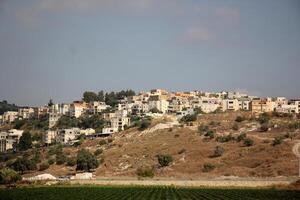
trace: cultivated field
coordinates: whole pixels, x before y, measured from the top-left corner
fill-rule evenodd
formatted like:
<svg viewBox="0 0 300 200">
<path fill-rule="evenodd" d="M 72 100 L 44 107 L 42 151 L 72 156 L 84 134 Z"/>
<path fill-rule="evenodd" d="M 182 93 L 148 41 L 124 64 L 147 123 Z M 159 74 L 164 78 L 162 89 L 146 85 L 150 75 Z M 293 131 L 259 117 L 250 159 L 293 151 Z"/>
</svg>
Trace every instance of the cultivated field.
<svg viewBox="0 0 300 200">
<path fill-rule="evenodd" d="M 1 188 L 0 193 L 0 200 L 23 200 L 27 199 L 34 200 L 39 200 L 43 199 L 52 200 L 56 199 L 73 200 L 81 199 L 98 200 L 123 200 L 127 199 L 138 200 L 158 200 L 162 199 L 169 200 L 196 200 L 207 199 L 205 200 L 214 199 L 218 200 L 221 199 L 241 199 L 245 200 L 262 199 L 266 200 L 269 199 L 273 200 L 280 199 L 286 199 L 291 200 L 296 199 L 300 199 L 300 191 L 284 190 L 260 189 L 206 189 L 166 187 L 97 187 L 67 186 L 59 187 L 55 187 L 26 188 L 10 189 L 6 190 Z"/>
</svg>

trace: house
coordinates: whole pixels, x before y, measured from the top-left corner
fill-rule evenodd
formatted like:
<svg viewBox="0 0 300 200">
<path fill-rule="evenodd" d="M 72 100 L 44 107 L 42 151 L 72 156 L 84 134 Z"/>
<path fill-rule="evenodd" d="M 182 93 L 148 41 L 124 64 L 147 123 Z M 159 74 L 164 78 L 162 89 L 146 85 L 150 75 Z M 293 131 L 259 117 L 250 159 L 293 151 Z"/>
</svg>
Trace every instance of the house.
<svg viewBox="0 0 300 200">
<path fill-rule="evenodd" d="M 95 101 L 94 102 L 90 102 L 88 106 L 88 109 L 89 113 L 94 114 L 100 113 L 104 111 L 105 110 L 111 106 L 105 104 L 105 102 Z"/>
<path fill-rule="evenodd" d="M 105 120 L 109 122 L 108 126 L 102 129 L 102 132 L 105 133 L 114 133 L 123 130 L 127 127 L 130 126 L 130 119 L 128 116 L 128 111 L 126 110 L 118 110 L 113 113 L 105 113 L 103 116 Z"/>
<path fill-rule="evenodd" d="M 281 106 L 276 108 L 276 112 L 283 113 L 299 113 L 299 109 L 298 105 L 293 104 L 290 104 L 286 105 L 281 105 Z"/>
<path fill-rule="evenodd" d="M 131 109 L 131 111 L 133 115 L 137 115 L 139 116 L 145 113 L 149 112 L 149 105 L 145 102 L 139 101 L 135 101 L 132 106 Z"/>
<path fill-rule="evenodd" d="M 0 152 L 6 152 L 8 150 L 15 149 L 17 145 L 19 142 L 21 135 L 22 137 L 23 131 L 23 130 L 12 129 L 6 132 L 1 132 L 0 135 Z"/>
<path fill-rule="evenodd" d="M 49 114 L 50 110 L 49 107 L 45 106 L 41 106 L 41 107 L 32 108 L 34 109 L 34 117 L 38 119 L 40 119 L 40 118 L 45 116 Z"/>
<path fill-rule="evenodd" d="M 75 101 L 70 105 L 69 114 L 72 118 L 73 117 L 79 118 L 83 113 L 85 113 L 88 108 L 87 104 L 85 102 L 81 101 Z"/>
<path fill-rule="evenodd" d="M 56 138 L 56 142 L 64 144 L 66 144 L 78 138 L 80 134 L 80 129 L 78 128 L 71 128 L 69 129 L 65 129 L 59 130 Z"/>
<path fill-rule="evenodd" d="M 50 130 L 46 131 L 43 135 L 43 142 L 47 145 L 49 145 L 55 142 L 56 140 L 57 134 L 58 136 L 58 131 Z"/>
<path fill-rule="evenodd" d="M 50 113 L 56 113 L 62 115 L 68 115 L 69 113 L 70 108 L 70 104 L 67 104 L 64 103 L 60 104 L 56 104 L 52 105 L 50 109 Z"/>
<path fill-rule="evenodd" d="M 18 112 L 14 111 L 6 111 L 8 112 L 4 112 L 2 119 L 3 123 L 10 123 L 16 120 L 17 118 L 18 120 Z"/>
<path fill-rule="evenodd" d="M 250 109 L 250 105 L 251 99 L 249 98 L 238 98 L 239 108 L 239 110 L 249 111 Z"/>
<path fill-rule="evenodd" d="M 225 111 L 235 111 L 239 110 L 239 101 L 236 99 L 226 99 L 222 100 L 222 110 Z"/>
<path fill-rule="evenodd" d="M 32 108 L 19 108 L 18 111 L 18 116 L 23 119 L 27 119 L 35 117 L 34 116 L 34 109 Z"/>
<path fill-rule="evenodd" d="M 275 110 L 275 102 L 270 98 L 260 99 L 262 98 L 255 98 L 253 99 L 252 100 L 250 104 L 250 110 L 254 113 L 256 113 L 271 112 Z"/>
<path fill-rule="evenodd" d="M 298 108 L 298 114 L 300 111 L 300 99 L 293 99 L 289 101 L 289 104 L 294 105 L 296 105 Z"/>
<path fill-rule="evenodd" d="M 200 107 L 202 111 L 206 113 L 210 113 L 215 111 L 219 108 L 221 103 L 221 99 L 219 98 L 213 98 L 205 97 L 201 97 L 200 100 Z"/>
<path fill-rule="evenodd" d="M 60 118 L 61 118 L 62 114 L 56 113 L 50 113 L 49 116 L 49 128 L 50 128 L 54 127 Z"/>
<path fill-rule="evenodd" d="M 95 134 L 96 132 L 94 129 L 90 128 L 86 129 L 81 129 L 80 131 L 80 135 L 85 135 L 86 136 Z"/>
</svg>

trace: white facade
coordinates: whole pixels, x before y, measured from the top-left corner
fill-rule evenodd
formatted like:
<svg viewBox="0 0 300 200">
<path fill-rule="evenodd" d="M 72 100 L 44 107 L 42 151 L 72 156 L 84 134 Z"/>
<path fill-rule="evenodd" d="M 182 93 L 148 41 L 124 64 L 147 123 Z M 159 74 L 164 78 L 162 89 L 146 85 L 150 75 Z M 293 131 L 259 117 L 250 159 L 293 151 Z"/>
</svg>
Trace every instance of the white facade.
<svg viewBox="0 0 300 200">
<path fill-rule="evenodd" d="M 4 113 L 3 116 L 3 120 L 2 118 L 3 123 L 10 123 L 14 121 L 18 118 L 18 112 L 14 111 L 8 111 Z"/>
<path fill-rule="evenodd" d="M 239 103 L 237 99 L 226 99 L 222 100 L 222 110 L 224 111 L 228 110 L 229 111 L 235 111 L 239 110 Z"/>
<path fill-rule="evenodd" d="M 167 100 L 163 100 L 164 99 L 160 100 L 154 101 L 149 101 L 149 110 L 153 109 L 154 108 L 155 108 L 162 112 L 163 113 L 167 113 L 168 109 L 169 103 Z"/>
<path fill-rule="evenodd" d="M 45 132 L 43 136 L 43 142 L 48 145 L 51 144 L 56 141 L 56 136 L 57 138 L 58 132 L 56 131 L 49 130 Z"/>
<path fill-rule="evenodd" d="M 50 128 L 54 127 L 62 115 L 57 113 L 50 113 L 49 116 L 49 128 Z"/>
<path fill-rule="evenodd" d="M 18 116 L 23 119 L 28 119 L 34 117 L 34 109 L 32 108 L 19 108 L 18 111 Z"/>
</svg>

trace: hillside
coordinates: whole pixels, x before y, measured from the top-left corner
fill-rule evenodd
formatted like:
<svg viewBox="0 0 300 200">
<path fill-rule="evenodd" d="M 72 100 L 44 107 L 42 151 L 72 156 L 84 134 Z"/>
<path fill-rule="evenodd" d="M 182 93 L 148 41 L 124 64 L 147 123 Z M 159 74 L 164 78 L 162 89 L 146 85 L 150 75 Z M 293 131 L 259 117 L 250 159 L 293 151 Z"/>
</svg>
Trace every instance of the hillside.
<svg viewBox="0 0 300 200">
<path fill-rule="evenodd" d="M 78 147 L 64 147 L 64 154 L 70 157 L 74 157 L 79 149 L 85 148 L 94 153 L 98 148 L 104 151 L 98 157 L 102 162 L 95 172 L 95 175 L 101 177 L 137 177 L 136 172 L 139 167 L 154 167 L 155 171 L 155 177 L 194 178 L 229 176 L 250 177 L 266 177 L 289 176 L 297 176 L 298 170 L 297 159 L 292 152 L 292 147 L 300 138 L 299 129 L 294 129 L 290 123 L 299 123 L 299 119 L 292 119 L 288 117 L 272 117 L 269 123 L 271 128 L 266 132 L 262 132 L 258 130 L 261 125 L 250 113 L 240 113 L 230 113 L 208 114 L 199 116 L 197 121 L 191 126 L 176 125 L 176 121 L 172 118 L 168 119 L 159 119 L 153 120 L 151 127 L 144 131 L 138 131 L 136 127 L 116 134 L 112 138 L 106 139 L 100 138 L 93 140 L 86 140 Z M 38 171 L 28 173 L 24 176 L 29 176 L 42 173 L 50 173 L 54 175 L 71 175 L 76 173 L 75 167 L 54 164 L 48 169 L 42 172 Z M 173 158 L 173 162 L 168 166 L 163 168 L 158 165 L 157 154 L 170 154 Z M 215 137 L 210 139 L 209 137 L 199 134 L 198 126 L 207 125 L 209 130 L 215 131 Z M 252 146 L 246 146 L 243 140 L 238 143 L 237 138 L 241 132 L 247 133 L 247 138 L 249 138 L 254 142 Z M 47 155 L 48 148 L 43 148 L 41 160 L 48 160 L 56 157 Z M 215 158 L 214 153 L 216 146 L 223 147 L 224 153 L 220 156 Z M 274 146 L 274 138 L 280 136 L 282 141 Z M 241 122 L 235 122 L 236 116 L 242 116 L 245 120 Z M 204 170 L 203 168 L 205 164 L 211 164 L 212 169 Z M 222 136 L 227 136 L 231 133 L 230 137 L 219 137 Z"/>
</svg>

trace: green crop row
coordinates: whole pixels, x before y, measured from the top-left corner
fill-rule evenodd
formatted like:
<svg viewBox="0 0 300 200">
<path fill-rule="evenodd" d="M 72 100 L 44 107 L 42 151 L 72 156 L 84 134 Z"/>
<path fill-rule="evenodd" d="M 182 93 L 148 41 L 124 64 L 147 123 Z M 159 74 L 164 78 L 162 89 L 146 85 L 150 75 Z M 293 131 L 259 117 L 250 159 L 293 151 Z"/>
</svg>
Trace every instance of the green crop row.
<svg viewBox="0 0 300 200">
<path fill-rule="evenodd" d="M 288 190 L 260 189 L 206 189 L 166 187 L 116 187 L 76 186 L 56 186 L 54 187 L 17 188 L 15 189 L 0 189 L 0 200 L 38 200 L 42 199 L 53 200 L 81 200 L 85 199 L 92 200 L 166 200 L 199 200 L 203 199 L 208 200 L 228 200 L 236 199 L 251 200 L 258 199 L 269 200 L 284 199 L 293 200 L 300 199 L 300 194 L 298 191 Z"/>
</svg>

